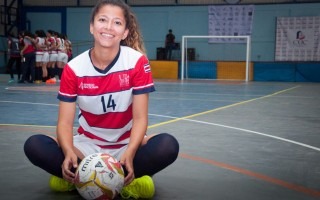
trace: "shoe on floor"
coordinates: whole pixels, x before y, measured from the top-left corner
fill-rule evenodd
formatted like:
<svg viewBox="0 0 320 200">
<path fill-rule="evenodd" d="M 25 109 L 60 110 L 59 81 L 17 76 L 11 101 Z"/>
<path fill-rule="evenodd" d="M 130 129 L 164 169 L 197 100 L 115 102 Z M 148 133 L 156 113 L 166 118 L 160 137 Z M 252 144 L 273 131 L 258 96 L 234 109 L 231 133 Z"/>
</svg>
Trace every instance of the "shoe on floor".
<svg viewBox="0 0 320 200">
<path fill-rule="evenodd" d="M 46 84 L 55 84 L 56 82 L 56 78 L 54 77 L 55 78 L 51 78 L 46 81 Z"/>
<path fill-rule="evenodd" d="M 76 189 L 74 184 L 71 183 L 63 179 L 56 176 L 53 176 L 53 174 L 50 178 L 49 185 L 51 189 L 52 190 L 58 192 L 63 192 L 72 191 Z"/>
<path fill-rule="evenodd" d="M 143 198 L 147 198 L 145 199 L 151 198 L 154 196 L 155 190 L 154 184 L 152 178 L 149 176 L 142 176 L 142 177 L 134 179 L 129 185 L 123 187 L 123 188 L 120 193 L 121 197 L 125 199 L 133 198 L 136 199 Z"/>
<path fill-rule="evenodd" d="M 7 82 L 9 83 L 13 83 L 14 81 L 14 79 L 12 78 Z"/>
</svg>

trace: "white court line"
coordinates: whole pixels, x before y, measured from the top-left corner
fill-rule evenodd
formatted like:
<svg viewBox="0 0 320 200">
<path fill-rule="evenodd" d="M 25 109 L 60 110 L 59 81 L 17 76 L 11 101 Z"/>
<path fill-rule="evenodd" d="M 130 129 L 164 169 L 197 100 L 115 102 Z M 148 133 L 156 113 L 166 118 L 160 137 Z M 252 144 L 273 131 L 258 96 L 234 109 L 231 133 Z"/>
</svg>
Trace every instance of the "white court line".
<svg viewBox="0 0 320 200">
<path fill-rule="evenodd" d="M 53 106 L 58 106 L 58 104 L 51 104 L 39 103 L 25 102 L 11 101 L 0 101 L 2 103 L 10 103 L 19 104 L 23 104 L 38 105 Z"/>
<path fill-rule="evenodd" d="M 308 148 L 318 151 L 320 151 L 320 148 L 319 148 L 309 145 L 295 141 L 280 137 L 267 134 L 255 131 L 251 131 L 251 130 L 234 127 L 229 126 L 220 124 L 212 123 L 189 119 L 192 117 L 194 117 L 209 113 L 228 108 L 240 105 L 258 100 L 259 100 L 270 97 L 274 97 L 279 94 L 282 94 L 290 90 L 296 89 L 297 88 L 301 86 L 296 86 L 280 91 L 264 96 L 253 99 L 248 100 L 237 103 L 234 104 L 221 107 L 211 110 L 200 113 L 195 114 L 183 117 L 175 117 L 160 115 L 156 115 L 150 114 L 148 115 L 169 118 L 173 119 L 171 120 L 153 125 L 151 125 L 147 128 L 152 128 L 166 124 L 176 122 L 181 120 L 193 122 L 222 127 L 237 130 L 255 134 L 275 139 L 294 144 Z"/>
<path fill-rule="evenodd" d="M 150 99 L 161 100 L 176 100 L 180 101 L 178 100 L 185 101 L 198 101 L 213 102 L 228 102 L 235 103 L 240 101 L 232 100 L 223 100 L 209 99 L 201 98 L 203 99 L 191 98 L 183 98 L 167 97 L 169 98 L 163 97 L 150 97 Z"/>
<path fill-rule="evenodd" d="M 222 127 L 236 130 L 246 132 L 271 138 L 294 144 L 308 148 L 318 151 L 320 151 L 320 148 L 315 147 L 310 145 L 298 142 L 280 137 L 267 134 L 259 132 L 246 129 L 229 126 L 220 124 L 212 123 L 203 121 L 188 119 L 184 118 L 180 118 L 169 116 L 153 114 L 148 114 L 151 116 L 162 117 L 164 118 L 177 119 L 185 121 L 193 122 L 198 123 L 209 125 Z"/>
<path fill-rule="evenodd" d="M 320 151 L 320 148 L 319 148 L 309 145 L 291 140 L 280 137 L 267 134 L 255 131 L 251 131 L 251 130 L 234 127 L 225 125 L 207 122 L 196 120 L 189 119 L 185 117 L 186 118 L 181 118 L 169 116 L 153 114 L 148 113 L 150 114 L 147 115 L 153 116 L 167 118 L 173 119 L 178 121 L 179 120 L 189 121 L 192 122 L 216 126 L 227 128 L 237 130 L 267 137 L 275 139 L 294 144 L 308 148 L 318 151 Z M 36 103 L 26 102 L 6 101 L 0 101 L 0 102 L 9 103 L 27 104 L 53 106 L 58 106 L 58 104 L 52 104 Z M 289 89 L 274 93 L 274 94 L 269 95 L 255 99 L 250 100 L 243 102 L 242 103 L 248 102 L 259 99 L 268 97 L 273 96 L 280 93 L 296 88 L 297 87 L 294 87 Z M 225 106 L 227 107 L 223 107 L 220 109 L 224 108 L 229 107 L 231 106 Z M 237 105 L 242 104 L 240 103 L 236 104 L 233 105 Z M 159 125 L 162 123 L 158 124 Z"/>
</svg>

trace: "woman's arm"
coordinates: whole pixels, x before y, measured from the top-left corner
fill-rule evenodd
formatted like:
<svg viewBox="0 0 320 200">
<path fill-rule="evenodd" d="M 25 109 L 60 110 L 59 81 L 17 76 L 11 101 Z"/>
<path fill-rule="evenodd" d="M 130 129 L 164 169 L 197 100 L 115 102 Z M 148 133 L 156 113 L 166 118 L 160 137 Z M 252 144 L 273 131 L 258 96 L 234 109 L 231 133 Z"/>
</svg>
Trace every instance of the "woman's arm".
<svg viewBox="0 0 320 200">
<path fill-rule="evenodd" d="M 57 137 L 59 144 L 63 150 L 64 154 L 65 153 L 71 149 L 73 149 L 73 129 L 74 119 L 76 108 L 76 103 L 74 102 L 75 103 L 64 102 L 60 101 L 59 106 L 59 111 L 57 129 Z"/>
<path fill-rule="evenodd" d="M 73 103 L 65 102 L 60 101 L 59 106 L 59 111 L 57 129 L 57 138 L 58 142 L 62 149 L 65 156 L 65 159 L 62 165 L 62 172 L 65 179 L 71 182 L 72 182 L 74 177 L 74 173 L 71 170 L 72 167 L 77 169 L 77 160 L 78 158 L 74 150 L 73 139 L 73 127 L 76 109 L 76 104 L 74 101 Z"/>
<path fill-rule="evenodd" d="M 139 95 L 134 95 L 133 98 L 133 126 L 131 132 L 130 142 L 128 146 L 128 150 L 133 152 L 135 155 L 135 153 L 141 144 L 142 141 L 145 135 L 147 130 L 148 120 L 148 94 L 141 94 Z"/>
<path fill-rule="evenodd" d="M 138 148 L 139 148 L 146 133 L 148 122 L 148 94 L 141 94 L 139 95 L 134 95 L 133 98 L 133 124 L 131 132 L 130 141 L 126 150 L 120 161 L 123 166 L 124 164 L 128 173 L 128 174 L 125 178 L 125 183 L 126 185 L 130 183 L 134 178 L 133 160 L 136 152 Z"/>
</svg>

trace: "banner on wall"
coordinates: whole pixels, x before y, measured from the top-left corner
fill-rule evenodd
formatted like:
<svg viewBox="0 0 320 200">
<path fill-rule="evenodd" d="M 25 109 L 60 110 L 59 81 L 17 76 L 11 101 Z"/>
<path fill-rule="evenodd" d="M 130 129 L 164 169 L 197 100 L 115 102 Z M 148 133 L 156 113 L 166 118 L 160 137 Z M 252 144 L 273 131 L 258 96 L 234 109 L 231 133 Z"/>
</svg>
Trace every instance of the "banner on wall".
<svg viewBox="0 0 320 200">
<path fill-rule="evenodd" d="M 278 17 L 277 20 L 276 36 L 276 40 L 275 61 L 320 61 L 320 16 L 308 16 L 306 17 Z"/>
<path fill-rule="evenodd" d="M 208 6 L 209 35 L 218 36 L 250 36 L 252 32 L 252 26 L 254 10 L 254 5 L 228 5 L 226 6 Z M 222 43 L 226 42 L 235 43 L 240 43 L 245 42 L 245 39 L 231 38 L 211 38 L 208 43 Z"/>
</svg>

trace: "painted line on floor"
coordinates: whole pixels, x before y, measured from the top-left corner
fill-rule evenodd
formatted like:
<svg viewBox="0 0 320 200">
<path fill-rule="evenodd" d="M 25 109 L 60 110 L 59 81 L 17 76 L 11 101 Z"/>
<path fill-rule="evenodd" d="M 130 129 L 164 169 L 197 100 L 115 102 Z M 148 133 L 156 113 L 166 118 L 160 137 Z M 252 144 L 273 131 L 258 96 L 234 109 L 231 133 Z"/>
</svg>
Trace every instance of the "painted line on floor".
<svg viewBox="0 0 320 200">
<path fill-rule="evenodd" d="M 187 159 L 198 162 L 211 165 L 217 167 L 231 171 L 261 180 L 267 182 L 295 191 L 306 194 L 307 195 L 316 197 L 320 197 L 320 191 L 315 190 L 299 185 L 290 183 L 273 177 L 267 176 L 263 174 L 255 172 L 241 168 L 228 164 L 208 159 L 200 157 L 194 156 L 184 153 L 179 153 L 179 157 L 182 158 Z M 0 124 L 0 126 L 5 126 L 16 129 L 14 128 L 21 127 L 15 130 L 23 131 L 23 128 L 35 128 L 35 131 L 39 131 L 39 128 L 55 128 L 55 126 L 44 126 L 32 125 L 10 124 Z M 46 134 L 53 135 L 55 131 L 54 129 L 52 132 L 48 131 L 41 131 L 42 133 L 45 132 Z"/>
<path fill-rule="evenodd" d="M 225 128 L 232 129 L 239 131 L 256 134 L 257 135 L 263 136 L 275 139 L 286 142 L 301 146 L 307 148 L 315 150 L 320 152 L 320 148 L 303 143 L 302 143 L 292 140 L 268 134 L 259 132 L 246 129 L 229 126 L 215 123 L 208 122 L 196 120 L 188 119 L 182 119 L 180 120 L 191 122 L 203 124 L 214 126 L 217 126 Z M 168 118 L 172 118 L 174 119 L 175 117 L 168 116 L 162 115 L 149 114 L 149 115 L 159 117 Z"/>
<path fill-rule="evenodd" d="M 227 164 L 215 161 L 182 153 L 180 153 L 179 157 L 196 161 L 216 166 L 225 169 L 229 170 L 245 175 L 268 182 L 287 188 L 291 190 L 297 191 L 311 196 L 320 197 L 320 191 L 315 190 L 311 189 L 298 185 L 294 184 L 278 179 L 244 169 L 240 168 Z M 256 100 L 263 99 L 269 97 L 297 88 L 298 86 L 287 89 L 272 94 L 257 98 L 245 101 L 207 111 L 187 116 L 178 118 L 167 116 L 151 114 L 148 115 L 155 116 L 159 116 L 169 118 L 173 118 L 173 120 L 168 121 L 149 126 L 148 128 L 152 128 L 182 120 L 195 122 L 197 123 L 201 123 L 229 128 L 257 134 L 288 142 L 289 142 L 309 148 L 319 151 L 320 149 L 315 147 L 279 137 L 257 132 L 224 125 L 211 123 L 195 120 L 188 119 L 190 118 L 210 113 L 220 110 L 251 102 Z M 18 126 L 33 127 L 52 128 L 56 126 L 44 126 L 30 125 L 8 124 L 0 124 L 2 126 Z M 14 102 L 16 103 L 21 103 L 38 104 L 40 103 L 20 102 Z M 57 106 L 56 104 L 41 104 L 44 105 L 50 105 Z M 0 101 L 3 102 L 7 102 L 14 103 L 10 101 Z"/>
<path fill-rule="evenodd" d="M 245 101 L 230 105 L 211 110 L 192 115 L 191 115 L 184 117 L 175 117 L 162 115 L 152 114 L 148 114 L 151 116 L 161 117 L 165 118 L 169 118 L 174 119 L 168 121 L 152 125 L 149 126 L 148 129 L 154 128 L 160 126 L 171 123 L 179 121 L 186 121 L 204 124 L 215 126 L 217 126 L 225 128 L 232 129 L 245 132 L 267 137 L 275 139 L 294 144 L 311 149 L 318 151 L 320 151 L 320 148 L 306 144 L 295 141 L 288 139 L 272 135 L 259 132 L 246 129 L 229 126 L 220 124 L 201 121 L 197 120 L 189 119 L 190 118 L 214 112 L 220 110 L 243 104 L 246 103 L 265 98 L 274 96 L 278 94 L 283 93 L 301 86 L 296 86 L 285 90 L 279 91 L 272 94 L 257 98 Z"/>
<path fill-rule="evenodd" d="M 13 101 L 0 101 L 2 103 L 9 103 L 18 104 L 22 104 L 37 105 L 52 106 L 59 106 L 59 104 L 54 104 L 40 103 L 27 102 Z"/>
<path fill-rule="evenodd" d="M 285 188 L 309 195 L 309 196 L 320 197 L 320 191 L 314 190 L 300 185 L 294 184 L 275 178 L 251 171 L 227 164 L 225 163 L 219 162 L 212 160 L 194 156 L 182 153 L 181 154 L 180 152 L 179 157 L 199 162 L 215 166 L 232 171 L 245 175 L 274 184 L 278 185 Z"/>
<path fill-rule="evenodd" d="M 149 129 L 172 123 L 179 121 L 187 121 L 217 126 L 243 131 L 256 134 L 291 143 L 298 145 L 318 151 L 320 151 L 320 148 L 294 141 L 279 137 L 258 132 L 245 129 L 228 126 L 219 124 L 189 119 L 191 118 L 207 114 L 236 106 L 274 96 L 297 88 L 301 86 L 296 86 L 290 88 L 273 93 L 272 94 L 233 104 L 199 113 L 183 117 L 178 117 L 180 118 L 175 117 L 160 115 L 150 114 L 148 115 L 168 118 L 172 118 L 172 120 L 148 126 Z M 299 192 L 312 196 L 316 197 L 320 197 L 320 191 L 315 190 L 302 186 L 271 177 L 258 173 L 248 170 L 237 167 L 224 163 L 218 162 L 216 161 L 190 155 L 184 153 L 180 153 L 179 157 L 212 165 L 242 174 L 271 183 Z"/>
<path fill-rule="evenodd" d="M 171 120 L 151 125 L 147 128 L 152 128 L 168 124 L 183 120 L 207 114 L 221 110 L 222 110 L 233 107 L 251 102 L 258 100 L 264 99 L 270 97 L 292 90 L 297 88 L 301 86 L 298 86 L 300 85 L 296 86 L 283 90 L 267 95 L 261 97 L 255 98 L 249 100 L 243 101 L 225 106 L 202 112 L 190 115 L 183 117 L 178 117 Z"/>
</svg>

